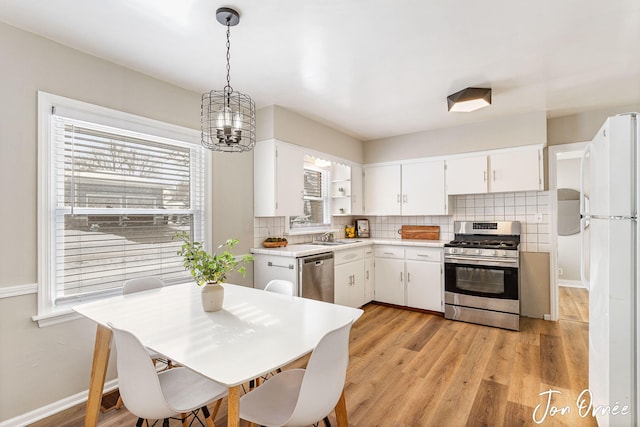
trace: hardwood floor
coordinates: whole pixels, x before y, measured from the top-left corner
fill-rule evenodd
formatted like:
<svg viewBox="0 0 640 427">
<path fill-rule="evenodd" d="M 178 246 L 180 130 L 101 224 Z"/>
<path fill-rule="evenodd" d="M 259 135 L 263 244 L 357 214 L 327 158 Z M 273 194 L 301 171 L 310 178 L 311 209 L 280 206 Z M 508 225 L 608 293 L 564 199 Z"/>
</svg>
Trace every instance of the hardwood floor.
<svg viewBox="0 0 640 427">
<path fill-rule="evenodd" d="M 537 404 L 542 406 L 536 414 L 538 421 L 542 417 L 547 399 L 538 394 L 553 389 L 552 404 L 559 408 L 570 407 L 563 415 L 547 416 L 541 426 L 596 426 L 592 417 L 580 418 L 575 403 L 578 396 L 587 387 L 588 343 L 588 324 L 574 321 L 547 322 L 542 320 L 521 318 L 521 331 L 517 332 L 446 320 L 439 316 L 371 304 L 366 306 L 364 316 L 354 325 L 351 336 L 350 360 L 345 389 L 350 426 L 506 426 L 535 426 L 533 415 Z M 33 427 L 74 427 L 82 425 L 84 406 L 81 405 L 34 424 Z M 123 409 L 101 415 L 100 427 L 135 425 L 136 418 Z M 216 420 L 218 426 L 226 426 L 226 399 Z M 307 360 L 301 360 L 291 366 L 302 366 Z M 330 417 L 333 426 L 337 425 L 333 413 Z"/>
<path fill-rule="evenodd" d="M 589 318 L 589 294 L 586 289 L 582 288 L 559 286 L 559 315 L 560 319 L 572 320 L 582 322 L 588 322 Z"/>
</svg>

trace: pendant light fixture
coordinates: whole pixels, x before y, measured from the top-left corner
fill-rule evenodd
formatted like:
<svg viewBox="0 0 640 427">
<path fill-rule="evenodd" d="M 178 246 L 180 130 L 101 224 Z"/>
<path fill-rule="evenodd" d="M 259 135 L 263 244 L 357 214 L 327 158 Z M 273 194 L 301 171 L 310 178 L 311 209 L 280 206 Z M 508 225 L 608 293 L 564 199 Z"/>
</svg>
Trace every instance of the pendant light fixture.
<svg viewBox="0 0 640 427">
<path fill-rule="evenodd" d="M 470 87 L 455 93 L 447 97 L 448 106 L 448 110 L 454 112 L 470 112 L 491 105 L 491 88 L 476 88 Z"/>
<path fill-rule="evenodd" d="M 201 114 L 201 142 L 204 147 L 214 151 L 231 152 L 240 152 L 249 151 L 255 146 L 255 103 L 249 96 L 233 90 L 230 84 L 230 27 L 239 24 L 239 13 L 233 9 L 224 7 L 216 10 L 216 20 L 227 27 L 226 37 L 227 41 L 226 46 L 227 50 L 226 57 L 227 83 L 223 90 L 213 90 L 202 95 Z"/>
</svg>

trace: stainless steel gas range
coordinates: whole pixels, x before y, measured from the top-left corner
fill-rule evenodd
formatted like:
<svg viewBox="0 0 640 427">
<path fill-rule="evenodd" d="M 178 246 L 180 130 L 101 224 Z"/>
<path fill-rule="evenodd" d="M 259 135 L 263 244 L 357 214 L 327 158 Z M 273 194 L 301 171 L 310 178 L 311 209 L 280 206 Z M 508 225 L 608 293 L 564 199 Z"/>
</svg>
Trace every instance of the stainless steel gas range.
<svg viewBox="0 0 640 427">
<path fill-rule="evenodd" d="M 445 318 L 515 330 L 519 330 L 520 303 L 519 298 L 519 261 L 520 223 L 516 221 L 489 221 L 485 222 L 455 221 L 454 226 L 455 239 L 445 245 L 444 252 L 445 274 Z"/>
</svg>

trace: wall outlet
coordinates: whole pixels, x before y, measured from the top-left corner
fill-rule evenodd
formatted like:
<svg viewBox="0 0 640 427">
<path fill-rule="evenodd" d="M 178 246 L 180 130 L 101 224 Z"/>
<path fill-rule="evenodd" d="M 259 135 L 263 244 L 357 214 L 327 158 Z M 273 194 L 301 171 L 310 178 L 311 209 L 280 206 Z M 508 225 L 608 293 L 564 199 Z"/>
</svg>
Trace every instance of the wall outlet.
<svg viewBox="0 0 640 427">
<path fill-rule="evenodd" d="M 564 272 L 563 268 L 558 268 L 558 276 L 563 276 Z"/>
<path fill-rule="evenodd" d="M 537 223 L 542 223 L 543 221 L 543 215 L 542 213 L 538 213 L 535 215 L 535 219 Z"/>
</svg>

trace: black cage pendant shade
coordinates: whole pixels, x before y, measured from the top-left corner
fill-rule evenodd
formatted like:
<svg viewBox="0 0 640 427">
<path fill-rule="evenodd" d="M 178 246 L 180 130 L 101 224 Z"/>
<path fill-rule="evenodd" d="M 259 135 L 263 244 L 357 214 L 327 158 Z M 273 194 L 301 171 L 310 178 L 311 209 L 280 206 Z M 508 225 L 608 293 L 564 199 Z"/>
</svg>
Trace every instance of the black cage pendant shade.
<svg viewBox="0 0 640 427">
<path fill-rule="evenodd" d="M 204 147 L 214 151 L 229 152 L 240 152 L 249 151 L 255 146 L 255 103 L 248 95 L 235 91 L 230 84 L 230 27 L 239 24 L 239 13 L 231 8 L 219 8 L 216 13 L 216 17 L 219 22 L 227 27 L 227 53 L 226 57 L 227 83 L 223 90 L 213 90 L 202 95 L 201 114 L 201 142 Z"/>
</svg>

